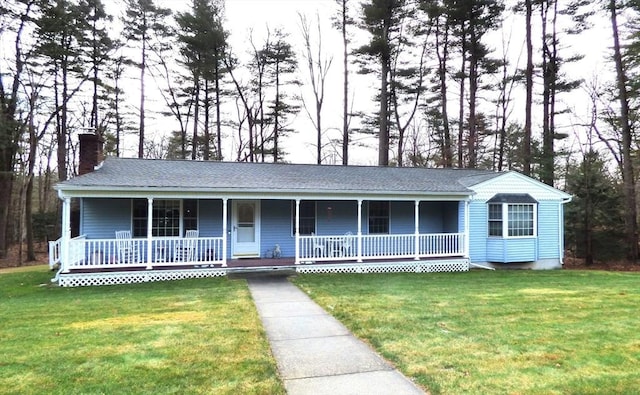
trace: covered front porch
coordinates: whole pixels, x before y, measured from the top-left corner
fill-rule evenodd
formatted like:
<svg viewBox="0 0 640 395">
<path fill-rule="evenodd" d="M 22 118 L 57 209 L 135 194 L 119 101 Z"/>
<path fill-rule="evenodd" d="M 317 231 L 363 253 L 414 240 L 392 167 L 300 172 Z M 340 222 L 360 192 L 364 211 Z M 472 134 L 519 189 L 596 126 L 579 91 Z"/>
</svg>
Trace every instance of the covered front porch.
<svg viewBox="0 0 640 395">
<path fill-rule="evenodd" d="M 452 201 L 398 200 L 394 201 L 342 200 L 301 199 L 236 199 L 223 197 L 218 199 L 169 199 L 148 196 L 141 197 L 106 199 L 82 198 L 83 234 L 71 238 L 70 222 L 71 198 L 63 198 L 63 223 L 65 231 L 59 240 L 50 243 L 50 266 L 59 268 L 56 278 L 61 285 L 107 284 L 117 277 L 121 283 L 124 279 L 183 278 L 213 275 L 225 275 L 238 269 L 247 270 L 290 266 L 300 273 L 334 272 L 457 271 L 468 267 L 467 201 Z M 127 238 L 102 237 L 128 225 L 140 227 L 140 211 L 146 211 L 146 226 L 141 227 L 146 237 L 131 235 Z M 157 236 L 158 224 L 172 222 L 171 215 L 175 216 L 178 236 Z M 254 250 L 247 249 L 241 242 L 246 239 L 252 243 Z M 177 206 L 174 215 L 165 208 Z M 143 210 L 138 207 L 142 201 L 145 206 Z M 188 231 L 189 224 L 197 229 Z M 385 234 L 371 234 L 377 230 Z"/>
<path fill-rule="evenodd" d="M 360 263 L 378 260 L 404 260 L 409 259 L 420 260 L 432 258 L 455 257 L 465 257 L 465 233 L 448 233 L 444 234 L 390 235 L 347 235 L 299 236 L 296 246 L 297 256 L 288 258 L 274 255 L 273 250 L 269 250 L 264 258 L 226 259 L 223 247 L 225 243 L 224 237 L 198 237 L 191 240 L 187 238 L 117 239 L 89 239 L 84 235 L 72 238 L 65 244 L 62 238 L 49 243 L 50 268 L 59 267 L 62 273 L 78 270 L 125 269 L 155 269 L 163 267 L 180 268 L 202 267 L 205 265 L 222 267 L 255 266 L 258 261 L 261 266 L 280 265 L 286 262 L 294 265 L 345 262 L 356 262 Z"/>
</svg>

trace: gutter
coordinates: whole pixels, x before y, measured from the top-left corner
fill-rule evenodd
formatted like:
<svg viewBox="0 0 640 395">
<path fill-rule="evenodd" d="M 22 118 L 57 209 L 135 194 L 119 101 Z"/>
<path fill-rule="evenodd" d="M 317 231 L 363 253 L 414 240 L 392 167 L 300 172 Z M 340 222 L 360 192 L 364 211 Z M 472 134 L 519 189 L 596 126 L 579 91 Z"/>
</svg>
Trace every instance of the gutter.
<svg viewBox="0 0 640 395">
<path fill-rule="evenodd" d="M 558 238 L 559 246 L 559 261 L 562 267 L 564 264 L 564 210 L 563 206 L 568 203 L 572 201 L 572 196 L 570 195 L 566 198 L 562 199 L 558 215 L 559 225 L 560 223 L 559 240 Z"/>
</svg>

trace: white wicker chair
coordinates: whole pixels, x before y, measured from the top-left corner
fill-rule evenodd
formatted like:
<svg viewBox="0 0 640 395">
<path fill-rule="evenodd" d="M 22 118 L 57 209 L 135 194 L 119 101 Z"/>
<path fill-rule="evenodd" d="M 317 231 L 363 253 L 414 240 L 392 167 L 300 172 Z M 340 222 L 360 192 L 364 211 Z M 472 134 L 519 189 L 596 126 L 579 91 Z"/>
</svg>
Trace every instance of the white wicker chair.
<svg viewBox="0 0 640 395">
<path fill-rule="evenodd" d="M 137 243 L 135 243 L 131 236 L 131 232 L 127 230 L 115 232 L 118 256 L 118 263 L 140 263 L 141 258 Z"/>
<path fill-rule="evenodd" d="M 312 238 L 312 242 L 313 256 L 315 258 L 325 257 L 326 255 L 326 248 L 325 244 L 319 242 L 319 239 L 317 239 L 315 233 L 311 233 Z"/>
<path fill-rule="evenodd" d="M 197 246 L 197 242 L 199 235 L 198 230 L 187 230 L 185 233 L 185 237 L 180 241 L 176 243 L 174 251 L 174 262 L 190 262 L 195 260 Z"/>
</svg>

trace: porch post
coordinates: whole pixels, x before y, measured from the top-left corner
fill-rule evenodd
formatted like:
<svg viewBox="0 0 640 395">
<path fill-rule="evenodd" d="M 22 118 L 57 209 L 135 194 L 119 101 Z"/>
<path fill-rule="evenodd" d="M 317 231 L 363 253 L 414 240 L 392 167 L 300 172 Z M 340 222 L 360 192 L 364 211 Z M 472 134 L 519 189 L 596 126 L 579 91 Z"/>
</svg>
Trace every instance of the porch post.
<svg viewBox="0 0 640 395">
<path fill-rule="evenodd" d="M 227 220 L 228 212 L 228 198 L 223 198 L 222 200 L 223 204 L 222 209 L 222 224 L 223 228 L 222 239 L 222 266 L 225 267 L 227 266 L 227 258 L 228 224 Z"/>
<path fill-rule="evenodd" d="M 469 252 L 470 240 L 470 214 L 469 205 L 470 201 L 465 199 L 464 216 L 465 216 L 464 221 L 464 249 L 463 253 L 464 257 L 468 258 L 470 257 Z"/>
<path fill-rule="evenodd" d="M 153 198 L 148 198 L 148 209 L 147 218 L 148 216 L 147 225 L 147 269 L 152 269 L 153 265 L 152 259 L 153 259 L 152 253 L 153 253 L 152 245 L 153 231 L 152 225 L 153 223 Z"/>
<path fill-rule="evenodd" d="M 61 264 L 63 273 L 69 273 L 69 253 L 71 238 L 71 198 L 65 197 L 62 204 L 62 233 L 61 256 Z"/>
<path fill-rule="evenodd" d="M 357 200 L 358 207 L 357 234 L 357 262 L 361 263 L 363 261 L 362 258 L 362 203 L 362 199 Z"/>
<path fill-rule="evenodd" d="M 415 200 L 414 205 L 414 226 L 415 242 L 414 246 L 415 250 L 415 255 L 414 259 L 419 261 L 420 257 L 420 251 L 419 228 L 419 206 L 420 202 L 419 200 Z"/>
<path fill-rule="evenodd" d="M 299 232 L 300 212 L 300 199 L 296 199 L 295 204 L 295 264 L 300 264 L 300 236 Z"/>
</svg>

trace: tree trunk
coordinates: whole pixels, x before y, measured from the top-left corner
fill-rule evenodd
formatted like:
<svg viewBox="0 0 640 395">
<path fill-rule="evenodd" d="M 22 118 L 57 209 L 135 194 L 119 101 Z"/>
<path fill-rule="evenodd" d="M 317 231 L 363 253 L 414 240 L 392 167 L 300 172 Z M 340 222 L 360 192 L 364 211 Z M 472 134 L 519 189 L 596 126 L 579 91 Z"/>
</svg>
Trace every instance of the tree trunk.
<svg viewBox="0 0 640 395">
<path fill-rule="evenodd" d="M 196 74 L 194 77 L 194 112 L 193 121 L 192 148 L 191 159 L 194 160 L 196 159 L 198 146 L 197 139 L 198 141 L 198 125 L 200 106 L 200 86 L 199 75 Z"/>
<path fill-rule="evenodd" d="M 280 64 L 278 60 L 276 60 L 275 67 L 275 84 L 274 121 L 274 127 L 273 138 L 274 142 L 273 155 L 273 159 L 274 163 L 278 163 L 278 144 L 280 128 L 279 122 L 280 108 Z"/>
<path fill-rule="evenodd" d="M 317 129 L 316 128 L 317 137 L 317 164 L 322 164 L 322 148 L 321 150 L 322 144 L 322 134 L 321 111 L 322 105 L 316 98 L 316 123 Z"/>
<path fill-rule="evenodd" d="M 553 185 L 554 178 L 555 154 L 553 151 L 554 139 L 553 122 L 555 109 L 553 103 L 554 99 L 555 83 L 556 76 L 555 69 L 557 60 L 554 51 L 549 46 L 547 42 L 547 30 L 549 6 L 548 3 L 541 5 L 542 40 L 543 42 L 542 60 L 543 82 L 543 131 L 543 142 L 542 153 L 540 163 L 540 175 L 541 181 L 549 185 Z M 551 38 L 553 46 L 555 47 L 555 25 Z M 553 23 L 555 24 L 555 14 Z"/>
<path fill-rule="evenodd" d="M 625 201 L 625 231 L 627 242 L 627 257 L 631 262 L 636 262 L 638 258 L 638 237 L 637 214 L 635 190 L 635 182 L 633 166 L 631 154 L 632 134 L 629 117 L 629 108 L 627 86 L 627 80 L 622 59 L 619 37 L 617 19 L 617 6 L 615 0 L 610 0 L 609 7 L 611 16 L 612 32 L 614 44 L 614 58 L 616 69 L 618 96 L 620 101 L 621 111 L 620 121 L 622 129 L 622 147 L 623 169 L 623 177 Z"/>
<path fill-rule="evenodd" d="M 469 127 L 468 150 L 468 168 L 476 168 L 477 164 L 477 131 L 476 108 L 476 100 L 478 85 L 478 80 L 477 71 L 479 59 L 478 58 L 478 43 L 473 24 L 470 28 L 470 40 L 472 47 L 470 53 L 469 66 Z"/>
<path fill-rule="evenodd" d="M 29 128 L 29 145 L 28 166 L 27 181 L 25 193 L 25 228 L 27 247 L 27 261 L 35 261 L 34 239 L 32 218 L 33 210 L 33 198 L 34 172 L 38 148 L 38 139 L 36 133 L 34 122 L 34 114 L 36 102 L 36 96 L 34 92 L 30 98 Z"/>
<path fill-rule="evenodd" d="M 210 82 L 209 78 L 205 78 L 205 85 L 204 92 L 205 96 L 204 101 L 204 115 L 203 144 L 203 160 L 210 161 L 210 153 L 211 149 L 210 144 L 210 126 L 209 128 L 210 120 L 210 91 L 209 86 Z"/>
<path fill-rule="evenodd" d="M 389 144 L 388 121 L 388 85 L 389 63 L 389 58 L 386 52 L 381 55 L 381 77 L 380 100 L 379 123 L 379 155 L 378 166 L 389 166 Z"/>
<path fill-rule="evenodd" d="M 68 84 L 68 71 L 67 58 L 65 54 L 62 59 L 61 67 L 62 79 L 62 102 L 60 106 L 60 114 L 58 126 L 58 137 L 57 142 L 58 146 L 57 155 L 58 170 L 59 180 L 62 181 L 67 180 L 68 175 L 67 170 L 67 140 L 68 136 L 67 129 L 67 122 L 68 110 L 67 106 Z"/>
<path fill-rule="evenodd" d="M 533 57 L 532 34 L 531 24 L 532 22 L 532 0 L 525 0 L 526 14 L 526 20 L 525 24 L 526 32 L 527 63 L 525 75 L 526 85 L 525 114 L 524 136 L 523 147 L 523 174 L 530 176 L 531 174 L 531 147 L 532 125 L 532 113 L 533 91 Z"/>
<path fill-rule="evenodd" d="M 98 128 L 98 117 L 99 119 L 98 110 L 98 79 L 99 71 L 98 62 L 99 64 L 98 56 L 97 39 L 97 17 L 95 17 L 96 11 L 96 5 L 95 3 L 93 9 L 94 15 L 92 23 L 92 55 L 93 77 L 93 91 L 92 102 L 91 121 L 90 126 L 93 127 L 97 134 L 99 133 Z"/>
<path fill-rule="evenodd" d="M 220 95 L 220 90 L 219 61 L 218 55 L 216 55 L 215 74 L 215 89 L 216 111 L 216 139 L 217 143 L 216 160 L 221 161 L 223 160 L 222 145 L 221 124 L 221 120 L 220 116 L 221 112 Z"/>
<path fill-rule="evenodd" d="M 451 135 L 448 116 L 447 73 L 448 49 L 448 24 L 445 24 L 444 39 L 442 43 L 440 41 L 440 29 L 439 25 L 436 34 L 436 52 L 438 59 L 438 73 L 440 93 L 440 99 L 443 133 L 442 154 L 444 168 L 449 168 L 453 167 L 453 157 Z M 442 55 L 440 52 L 440 47 L 442 47 Z"/>
<path fill-rule="evenodd" d="M 342 18 L 342 32 L 343 54 L 343 108 L 342 153 L 342 165 L 348 165 L 349 128 L 348 113 L 348 49 L 347 26 L 347 0 L 342 0 L 341 16 Z"/>
<path fill-rule="evenodd" d="M 142 48 L 140 71 L 140 97 L 139 120 L 139 135 L 138 158 L 144 158 L 145 123 L 145 84 L 146 60 L 147 39 L 146 34 L 146 14 L 142 17 L 145 18 L 142 36 L 141 40 Z"/>
<path fill-rule="evenodd" d="M 584 214 L 583 218 L 584 222 L 584 236 L 583 241 L 584 245 L 585 265 L 592 265 L 594 262 L 593 255 L 594 251 L 593 244 L 593 202 L 591 196 L 591 190 L 592 186 L 590 184 L 592 170 L 591 167 L 591 158 L 583 157 L 583 173 L 585 177 L 586 185 L 585 185 L 584 208 Z"/>
<path fill-rule="evenodd" d="M 10 203 L 14 177 L 13 171 L 0 171 L 0 245 L 0 258 L 5 258 L 7 255 L 7 233 L 9 218 L 9 207 Z"/>
<path fill-rule="evenodd" d="M 466 41 L 466 29 L 463 23 L 462 28 L 461 61 L 460 77 L 459 98 L 458 143 L 458 168 L 464 168 L 464 153 L 463 149 L 464 143 L 464 106 L 465 86 L 466 58 L 467 54 Z"/>
</svg>

